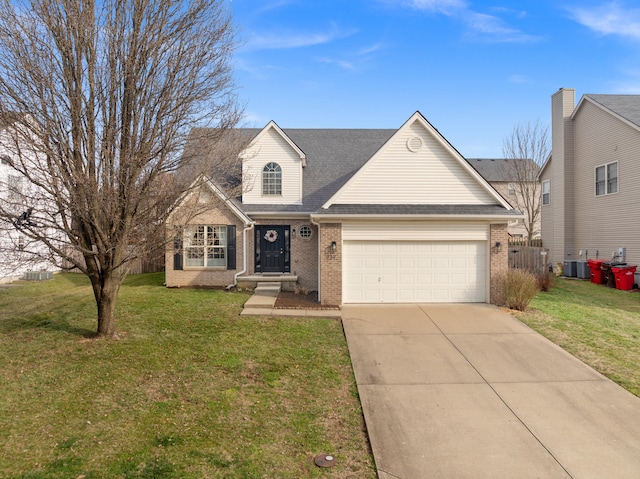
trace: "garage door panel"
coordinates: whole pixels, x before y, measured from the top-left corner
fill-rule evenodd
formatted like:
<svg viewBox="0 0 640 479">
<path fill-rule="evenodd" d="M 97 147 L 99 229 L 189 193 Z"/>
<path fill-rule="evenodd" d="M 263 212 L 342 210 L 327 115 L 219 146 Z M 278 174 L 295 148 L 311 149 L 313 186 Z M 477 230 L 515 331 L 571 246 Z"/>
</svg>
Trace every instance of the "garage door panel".
<svg viewBox="0 0 640 479">
<path fill-rule="evenodd" d="M 344 302 L 485 302 L 486 254 L 486 241 L 461 241 L 448 243 L 440 241 L 344 241 Z"/>
</svg>

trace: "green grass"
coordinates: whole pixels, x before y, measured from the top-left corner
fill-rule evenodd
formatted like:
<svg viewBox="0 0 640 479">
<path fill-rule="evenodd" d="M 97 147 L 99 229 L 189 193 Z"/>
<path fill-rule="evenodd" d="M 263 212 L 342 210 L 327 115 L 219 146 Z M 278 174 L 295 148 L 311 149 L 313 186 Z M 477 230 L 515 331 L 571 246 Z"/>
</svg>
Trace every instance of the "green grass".
<svg viewBox="0 0 640 479">
<path fill-rule="evenodd" d="M 60 478 L 277 478 L 374 478 L 376 474 L 368 444 L 346 344 L 339 321 L 319 319 L 239 317 L 240 310 L 249 295 L 219 291 L 163 288 L 163 274 L 131 276 L 122 288 L 117 308 L 119 341 L 94 340 L 96 308 L 88 281 L 82 275 L 62 274 L 47 282 L 18 284 L 0 291 L 0 477 L 29 479 Z M 323 470 L 312 464 L 314 455 L 325 452 L 336 455 L 337 466 Z"/>
<path fill-rule="evenodd" d="M 640 397 L 640 346 L 640 293 L 622 291 L 584 281 L 557 278 L 554 287 L 548 292 L 540 292 L 530 304 L 530 309 L 525 313 L 514 313 L 519 319 L 595 369 L 616 382 L 634 394 Z"/>
</svg>

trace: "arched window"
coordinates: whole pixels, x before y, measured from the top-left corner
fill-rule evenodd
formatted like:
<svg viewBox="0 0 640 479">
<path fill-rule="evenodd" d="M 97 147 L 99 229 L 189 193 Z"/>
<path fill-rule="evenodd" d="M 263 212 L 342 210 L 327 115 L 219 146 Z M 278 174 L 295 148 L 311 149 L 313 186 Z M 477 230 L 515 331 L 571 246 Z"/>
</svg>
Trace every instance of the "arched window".
<svg viewBox="0 0 640 479">
<path fill-rule="evenodd" d="M 262 177 L 262 191 L 263 195 L 282 195 L 282 176 L 281 167 L 277 163 L 271 162 L 264 166 Z"/>
</svg>

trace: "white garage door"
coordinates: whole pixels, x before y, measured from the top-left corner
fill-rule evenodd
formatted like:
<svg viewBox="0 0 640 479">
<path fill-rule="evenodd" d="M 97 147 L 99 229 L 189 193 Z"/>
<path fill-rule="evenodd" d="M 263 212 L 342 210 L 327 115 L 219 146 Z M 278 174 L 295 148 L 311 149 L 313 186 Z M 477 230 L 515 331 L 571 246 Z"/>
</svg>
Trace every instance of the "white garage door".
<svg viewBox="0 0 640 479">
<path fill-rule="evenodd" d="M 485 302 L 486 264 L 486 241 L 345 241 L 343 259 L 343 303 L 375 303 L 438 302 Z"/>
</svg>

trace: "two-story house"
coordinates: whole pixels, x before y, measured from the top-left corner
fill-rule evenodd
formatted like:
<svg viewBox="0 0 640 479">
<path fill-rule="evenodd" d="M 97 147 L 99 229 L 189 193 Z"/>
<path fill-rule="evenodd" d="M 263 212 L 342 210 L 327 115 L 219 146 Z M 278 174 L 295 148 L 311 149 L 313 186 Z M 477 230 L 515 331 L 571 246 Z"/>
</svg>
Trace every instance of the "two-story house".
<svg viewBox="0 0 640 479">
<path fill-rule="evenodd" d="M 282 129 L 273 121 L 260 130 L 251 131 L 252 141 L 242 154 L 242 198 L 228 199 L 213 176 L 206 184 L 207 192 L 199 200 L 208 202 L 208 209 L 182 225 L 173 214 L 166 225 L 169 236 L 179 232 L 166 251 L 166 286 L 224 286 L 270 279 L 318 292 L 321 304 L 400 302 L 503 302 L 506 290 L 502 279 L 507 269 L 507 224 L 522 217 L 418 111 L 397 129 Z"/>
<path fill-rule="evenodd" d="M 536 177 L 539 172 L 539 168 L 535 161 L 528 159 L 499 159 L 471 158 L 467 160 L 515 209 L 520 211 L 525 215 L 523 219 L 511 221 L 508 226 L 508 232 L 511 237 L 517 239 L 525 239 L 529 236 L 526 225 L 530 222 L 530 216 L 534 216 L 532 223 L 532 238 L 540 238 L 540 184 Z"/>
<path fill-rule="evenodd" d="M 9 282 L 23 277 L 25 273 L 46 270 L 50 272 L 57 269 L 48 259 L 48 250 L 44 245 L 19 232 L 15 225 L 16 221 L 30 222 L 29 214 L 31 206 L 24 196 L 26 188 L 30 187 L 25 179 L 14 167 L 15 156 L 13 150 L 7 146 L 13 144 L 10 130 L 16 119 L 16 115 L 11 113 L 0 114 L 0 211 L 7 214 L 0 214 L 0 283 Z"/>
<path fill-rule="evenodd" d="M 599 257 L 608 259 L 626 253 L 625 261 L 636 265 L 640 263 L 640 217 L 638 211 L 640 184 L 640 95 L 584 94 L 576 106 L 574 89 L 562 88 L 552 96 L 552 155 L 539 174 L 542 187 L 542 234 L 544 243 L 550 250 L 552 264 L 569 260 L 586 259 Z"/>
</svg>

